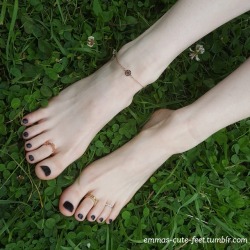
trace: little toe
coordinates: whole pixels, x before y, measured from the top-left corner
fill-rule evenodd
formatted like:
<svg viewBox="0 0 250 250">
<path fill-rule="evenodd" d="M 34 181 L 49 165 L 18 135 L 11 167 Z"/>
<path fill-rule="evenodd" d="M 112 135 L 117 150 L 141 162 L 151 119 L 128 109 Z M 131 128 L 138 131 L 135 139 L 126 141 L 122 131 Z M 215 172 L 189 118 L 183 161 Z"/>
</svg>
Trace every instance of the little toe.
<svg viewBox="0 0 250 250">
<path fill-rule="evenodd" d="M 29 114 L 24 117 L 23 116 L 22 122 L 21 120 L 22 125 L 27 126 L 29 126 L 45 118 L 46 116 L 46 112 L 45 110 L 47 109 L 40 109 L 36 111 Z"/>
<path fill-rule="evenodd" d="M 116 203 L 114 207 L 112 209 L 109 215 L 106 219 L 106 223 L 109 224 L 113 222 L 117 217 L 119 214 L 121 210 L 124 206 L 124 205 L 117 203 Z"/>
<path fill-rule="evenodd" d="M 35 163 L 39 162 L 44 159 L 48 157 L 53 153 L 50 147 L 48 147 L 45 145 L 44 145 L 39 148 L 33 151 L 29 152 L 26 154 L 26 158 L 29 163 Z M 27 143 L 26 146 L 27 148 L 29 145 L 29 143 Z"/>
<path fill-rule="evenodd" d="M 36 149 L 40 147 L 47 141 L 51 138 L 50 137 L 48 133 L 43 133 L 31 139 L 25 143 L 25 150 L 27 151 L 31 151 Z"/>
<path fill-rule="evenodd" d="M 45 128 L 45 124 L 43 123 L 39 124 L 38 124 L 30 127 L 26 129 L 23 133 L 23 139 L 25 139 L 25 140 L 33 138 L 33 137 L 38 135 L 42 133 L 43 131 L 44 133 Z"/>
<path fill-rule="evenodd" d="M 110 214 L 114 206 L 112 202 L 105 202 L 102 212 L 100 213 L 97 219 L 98 222 L 101 222 L 106 221 Z"/>
<path fill-rule="evenodd" d="M 78 205 L 82 199 L 86 194 L 88 192 L 87 188 L 80 188 L 76 181 L 75 183 L 63 191 L 62 195 L 61 196 L 59 204 L 59 208 L 62 214 L 66 216 L 71 216 L 75 213 L 76 207 L 79 212 L 75 215 L 83 219 L 80 220 L 83 220 L 93 205 L 93 202 L 89 199 L 84 199 L 81 204 L 80 210 L 79 211 L 79 207 L 77 208 Z M 83 205 L 83 204 L 87 205 L 87 209 L 81 209 Z"/>
<path fill-rule="evenodd" d="M 109 215 L 106 220 L 107 225 L 108 224 L 112 223 L 112 221 L 114 221 L 121 211 L 124 206 L 122 204 L 116 203 L 114 207 L 112 209 Z"/>
</svg>

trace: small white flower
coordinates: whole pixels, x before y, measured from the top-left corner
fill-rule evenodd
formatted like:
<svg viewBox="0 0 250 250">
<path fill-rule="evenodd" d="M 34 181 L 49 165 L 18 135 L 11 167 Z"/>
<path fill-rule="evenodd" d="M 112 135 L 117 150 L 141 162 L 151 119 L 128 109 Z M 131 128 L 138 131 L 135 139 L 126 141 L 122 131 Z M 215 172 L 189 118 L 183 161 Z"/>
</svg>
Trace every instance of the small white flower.
<svg viewBox="0 0 250 250">
<path fill-rule="evenodd" d="M 95 43 L 95 38 L 93 36 L 89 36 L 87 41 L 87 45 L 90 47 L 93 47 Z"/>
<path fill-rule="evenodd" d="M 90 248 L 91 246 L 91 244 L 89 243 L 87 243 L 87 247 Z"/>
<path fill-rule="evenodd" d="M 195 58 L 196 61 L 200 61 L 199 56 L 199 54 L 203 54 L 205 51 L 204 47 L 202 46 L 204 45 L 201 45 L 197 44 L 195 48 L 195 51 L 193 51 L 190 47 L 189 49 L 191 52 L 189 55 L 192 60 Z"/>
<path fill-rule="evenodd" d="M 204 47 L 202 46 L 204 45 L 201 45 L 197 44 L 195 48 L 195 51 L 200 54 L 203 54 L 205 51 Z"/>
<path fill-rule="evenodd" d="M 193 60 L 195 57 L 196 61 L 200 61 L 200 60 L 197 53 L 190 49 L 191 52 L 193 52 L 189 54 L 190 58 Z"/>
</svg>

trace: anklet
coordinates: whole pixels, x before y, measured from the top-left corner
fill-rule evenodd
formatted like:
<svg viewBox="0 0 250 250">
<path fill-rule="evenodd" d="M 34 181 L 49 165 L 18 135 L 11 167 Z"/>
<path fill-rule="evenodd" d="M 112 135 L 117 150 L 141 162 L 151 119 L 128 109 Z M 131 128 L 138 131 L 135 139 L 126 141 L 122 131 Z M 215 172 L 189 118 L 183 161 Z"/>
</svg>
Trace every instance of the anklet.
<svg viewBox="0 0 250 250">
<path fill-rule="evenodd" d="M 131 70 L 127 69 L 121 65 L 117 57 L 117 52 L 114 48 L 113 53 L 113 58 L 115 58 L 120 67 L 124 70 L 125 76 L 129 76 L 143 88 L 144 88 L 144 86 L 132 76 L 132 74 Z"/>
</svg>

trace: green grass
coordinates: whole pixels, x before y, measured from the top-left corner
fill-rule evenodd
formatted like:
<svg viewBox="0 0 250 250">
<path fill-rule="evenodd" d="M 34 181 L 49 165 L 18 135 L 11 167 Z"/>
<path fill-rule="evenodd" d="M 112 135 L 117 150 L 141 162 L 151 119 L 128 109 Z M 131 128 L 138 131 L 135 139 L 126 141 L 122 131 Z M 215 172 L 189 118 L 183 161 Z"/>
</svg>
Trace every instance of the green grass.
<svg viewBox="0 0 250 250">
<path fill-rule="evenodd" d="M 204 45 L 206 52 L 200 56 L 200 62 L 190 60 L 188 50 L 183 52 L 166 70 L 156 82 L 135 96 L 133 104 L 118 115 L 97 135 L 84 155 L 55 180 L 41 182 L 35 175 L 34 168 L 25 161 L 23 143 L 21 136 L 24 127 L 19 126 L 23 115 L 42 106 L 46 106 L 50 98 L 75 81 L 92 73 L 111 57 L 113 48 L 119 49 L 122 45 L 138 36 L 167 11 L 175 0 L 150 1 L 101 1 L 73 0 L 41 1 L 37 0 L 21 1 L 9 1 L 1 0 L 0 5 L 0 180 L 0 249 L 77 249 L 217 249 L 249 249 L 249 244 L 176 244 L 144 243 L 144 238 L 182 238 L 203 237 L 218 238 L 223 236 L 250 238 L 249 176 L 250 148 L 249 119 L 230 126 L 220 131 L 195 148 L 185 153 L 171 157 L 139 191 L 122 211 L 117 220 L 109 226 L 86 222 L 80 223 L 71 218 L 66 218 L 59 213 L 58 200 L 63 189 L 71 184 L 79 173 L 86 165 L 116 149 L 128 141 L 137 133 L 153 111 L 159 108 L 177 109 L 191 103 L 239 66 L 250 54 L 250 27 L 249 14 L 245 14 L 226 24 L 204 38 L 199 43 Z M 87 38 L 91 35 L 95 36 L 96 44 L 91 48 L 87 46 Z"/>
</svg>

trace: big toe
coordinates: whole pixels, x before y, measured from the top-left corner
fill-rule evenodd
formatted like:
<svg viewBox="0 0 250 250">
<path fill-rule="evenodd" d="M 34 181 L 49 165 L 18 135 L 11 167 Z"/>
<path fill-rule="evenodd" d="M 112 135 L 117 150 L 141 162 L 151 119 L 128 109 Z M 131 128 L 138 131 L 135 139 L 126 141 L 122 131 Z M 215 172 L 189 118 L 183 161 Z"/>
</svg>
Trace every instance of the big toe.
<svg viewBox="0 0 250 250">
<path fill-rule="evenodd" d="M 58 153 L 54 155 L 41 161 L 36 165 L 35 170 L 37 177 L 43 180 L 48 180 L 56 178 L 58 175 L 62 173 L 71 162 L 67 159 L 66 158 L 63 153 Z"/>
<path fill-rule="evenodd" d="M 68 216 L 72 216 L 75 212 L 78 205 L 84 196 L 87 194 L 88 190 L 87 185 L 84 187 L 79 188 L 78 180 L 76 180 L 76 182 L 66 189 L 63 192 L 60 198 L 59 207 L 59 209 L 63 215 Z M 88 204 L 89 210 L 92 208 L 93 204 L 91 202 Z"/>
</svg>

